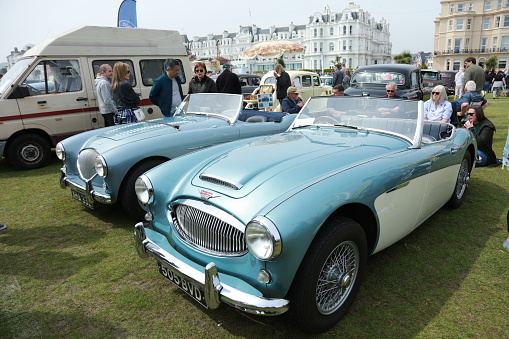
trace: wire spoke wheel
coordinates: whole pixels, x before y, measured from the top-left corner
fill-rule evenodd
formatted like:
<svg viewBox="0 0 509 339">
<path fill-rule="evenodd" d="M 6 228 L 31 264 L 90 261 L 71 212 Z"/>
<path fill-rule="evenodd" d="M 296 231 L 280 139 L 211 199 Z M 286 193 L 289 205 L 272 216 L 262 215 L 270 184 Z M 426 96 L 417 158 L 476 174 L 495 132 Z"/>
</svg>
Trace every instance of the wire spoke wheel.
<svg viewBox="0 0 509 339">
<path fill-rule="evenodd" d="M 328 257 L 321 270 L 316 289 L 316 304 L 319 312 L 325 315 L 333 313 L 341 306 L 351 290 L 354 284 L 357 274 L 357 269 L 360 261 L 358 248 L 355 243 L 348 241 L 337 246 Z"/>
</svg>

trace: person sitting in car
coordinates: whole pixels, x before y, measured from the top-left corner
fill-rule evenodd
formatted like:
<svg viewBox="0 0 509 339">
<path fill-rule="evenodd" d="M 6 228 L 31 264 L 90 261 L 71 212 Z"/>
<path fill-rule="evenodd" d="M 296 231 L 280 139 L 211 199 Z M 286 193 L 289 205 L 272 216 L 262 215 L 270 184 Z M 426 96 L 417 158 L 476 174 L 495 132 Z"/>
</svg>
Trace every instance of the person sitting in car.
<svg viewBox="0 0 509 339">
<path fill-rule="evenodd" d="M 400 105 L 399 101 L 390 102 L 389 100 L 379 100 L 377 107 L 378 114 L 382 117 L 399 117 L 399 113 Z M 399 99 L 400 97 L 396 95 L 397 85 L 395 82 L 389 82 L 386 86 L 386 97 L 393 99 Z"/>
<path fill-rule="evenodd" d="M 432 92 L 432 96 L 429 100 L 425 102 L 424 107 L 424 120 L 437 121 L 448 123 L 452 114 L 452 107 L 451 103 L 447 99 L 447 93 L 445 87 L 442 85 L 438 85 L 433 88 Z"/>
<path fill-rule="evenodd" d="M 287 97 L 285 97 L 282 101 L 282 112 L 288 113 L 292 114 L 299 113 L 304 104 L 304 103 L 300 97 L 299 99 L 299 92 L 300 92 L 296 87 L 292 86 L 290 86 L 287 90 Z"/>
</svg>

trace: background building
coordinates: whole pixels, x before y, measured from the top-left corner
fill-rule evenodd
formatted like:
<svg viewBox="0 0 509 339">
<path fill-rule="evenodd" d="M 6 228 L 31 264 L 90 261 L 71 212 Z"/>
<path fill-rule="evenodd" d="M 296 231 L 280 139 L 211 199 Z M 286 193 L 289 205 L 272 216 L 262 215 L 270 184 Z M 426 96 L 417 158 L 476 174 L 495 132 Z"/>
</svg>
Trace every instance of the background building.
<svg viewBox="0 0 509 339">
<path fill-rule="evenodd" d="M 203 37 L 195 37 L 191 40 L 184 36 L 189 52 L 195 55 L 197 59 L 222 57 L 228 59 L 241 71 L 250 72 L 272 70 L 274 66 L 274 58 L 239 59 L 239 54 L 256 43 L 269 40 L 289 40 L 298 42 L 306 46 L 306 52 L 283 56 L 287 69 L 314 69 L 318 70 L 329 68 L 336 62 L 337 58 L 349 68 L 355 68 L 359 66 L 391 62 L 391 49 L 389 25 L 384 19 L 377 21 L 366 11 L 362 10 L 355 3 L 351 2 L 342 12 L 332 12 L 328 6 L 322 12 L 318 12 L 310 16 L 306 25 L 296 25 L 292 23 L 284 27 L 272 26 L 268 28 L 260 28 L 255 25 L 247 26 L 240 26 L 238 32 L 232 33 L 225 31 L 219 35 L 210 34 Z"/>
<path fill-rule="evenodd" d="M 464 59 L 469 56 L 475 57 L 478 64 L 482 66 L 484 62 L 492 56 L 498 56 L 498 69 L 507 69 L 507 59 L 509 55 L 509 0 L 484 1 L 480 0 L 468 0 L 466 1 L 441 1 L 441 14 L 435 21 L 435 35 L 433 67 L 437 69 L 448 70 L 458 70 L 463 64 Z"/>
</svg>

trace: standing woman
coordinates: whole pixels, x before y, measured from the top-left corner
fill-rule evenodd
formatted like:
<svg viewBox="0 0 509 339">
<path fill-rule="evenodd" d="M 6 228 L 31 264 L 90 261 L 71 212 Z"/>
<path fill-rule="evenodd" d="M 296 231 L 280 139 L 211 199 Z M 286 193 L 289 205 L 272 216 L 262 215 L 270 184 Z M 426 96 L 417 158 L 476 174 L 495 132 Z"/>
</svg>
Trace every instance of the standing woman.
<svg viewBox="0 0 509 339">
<path fill-rule="evenodd" d="M 280 103 L 281 104 L 282 104 L 282 100 L 287 96 L 287 90 L 291 85 L 291 81 L 290 77 L 281 64 L 276 64 L 275 68 L 274 75 L 276 79 L 276 96 Z"/>
<path fill-rule="evenodd" d="M 343 84 L 344 89 L 346 89 L 350 87 L 350 78 L 351 80 L 350 74 L 350 70 L 347 69 L 344 71 Z"/>
<path fill-rule="evenodd" d="M 450 120 L 452 113 L 452 106 L 448 99 L 446 90 L 443 85 L 438 85 L 433 88 L 432 92 L 432 96 L 429 100 L 425 102 L 424 107 L 424 118 L 425 120 L 445 122 L 446 124 Z"/>
<path fill-rule="evenodd" d="M 498 161 L 492 147 L 493 139 L 493 135 L 496 129 L 492 122 L 486 118 L 482 107 L 477 106 L 468 109 L 467 114 L 469 119 L 465 122 L 464 127 L 469 129 L 474 135 L 476 139 L 478 147 L 478 154 L 481 158 L 481 162 L 476 164 L 476 167 L 488 166 L 493 167 L 498 165 Z"/>
<path fill-rule="evenodd" d="M 194 67 L 195 76 L 192 79 L 189 85 L 189 89 L 188 94 L 199 93 L 217 93 L 216 83 L 210 78 L 206 74 L 207 71 L 205 63 L 201 62 L 197 62 Z"/>
<path fill-rule="evenodd" d="M 111 88 L 112 96 L 114 102 L 117 108 L 117 112 L 114 117 L 114 121 L 116 125 L 129 123 L 137 121 L 135 116 L 133 110 L 137 108 L 140 102 L 140 99 L 133 89 L 129 81 L 130 75 L 130 71 L 128 65 L 122 62 L 118 62 L 114 64 Z"/>
<path fill-rule="evenodd" d="M 492 82 L 493 86 L 492 84 L 493 99 L 499 98 L 501 89 L 506 86 L 505 77 L 505 76 L 501 70 L 499 70 L 497 74 L 493 77 Z"/>
</svg>

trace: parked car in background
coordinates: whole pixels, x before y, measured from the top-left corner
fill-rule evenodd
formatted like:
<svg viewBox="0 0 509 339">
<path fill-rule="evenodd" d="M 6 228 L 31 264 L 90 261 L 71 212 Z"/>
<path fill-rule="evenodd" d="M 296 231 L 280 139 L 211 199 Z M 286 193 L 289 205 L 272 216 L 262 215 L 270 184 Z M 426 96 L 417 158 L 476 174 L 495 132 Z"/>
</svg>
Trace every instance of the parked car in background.
<svg viewBox="0 0 509 339">
<path fill-rule="evenodd" d="M 440 71 L 440 76 L 441 84 L 445 86 L 448 94 L 452 95 L 454 94 L 455 84 L 454 80 L 457 72 L 455 71 L 449 71 L 445 70 L 447 71 Z"/>
<path fill-rule="evenodd" d="M 322 76 L 320 77 L 323 84 L 329 86 L 334 87 L 332 86 L 333 82 L 333 76 L 327 75 L 326 76 Z"/>
<path fill-rule="evenodd" d="M 291 84 L 300 90 L 300 94 L 299 95 L 304 102 L 312 96 L 330 96 L 332 93 L 332 87 L 323 84 L 318 74 L 313 72 L 305 71 L 285 71 L 290 75 Z M 270 71 L 261 78 L 260 87 L 253 91 L 250 99 L 246 101 L 247 105 L 246 108 L 258 108 L 257 94 L 264 93 L 273 94 L 272 99 L 274 106 L 269 110 L 281 112 L 281 108 L 276 96 L 275 90 L 276 86 L 276 79 L 274 76 L 273 71 Z"/>
<path fill-rule="evenodd" d="M 136 123 L 116 126 L 86 132 L 66 139 L 56 145 L 57 156 L 65 163 L 61 170 L 60 183 L 62 188 L 70 187 L 73 198 L 89 208 L 94 208 L 98 205 L 119 203 L 128 215 L 139 220 L 143 219 L 144 211 L 138 203 L 134 188 L 137 177 L 149 169 L 181 155 L 217 144 L 245 138 L 282 132 L 288 129 L 295 116 L 278 113 L 268 119 L 258 114 L 248 122 L 241 121 L 241 117 L 248 118 L 250 113 L 242 113 L 242 95 L 212 93 L 214 94 L 189 94 L 178 109 L 174 117 L 168 117 Z M 259 123 L 250 123 L 254 120 Z"/>
<path fill-rule="evenodd" d="M 477 150 L 475 138 L 467 129 L 456 129 L 452 124 L 424 121 L 422 101 L 346 96 L 342 97 L 313 97 L 305 104 L 288 132 L 220 145 L 175 159 L 143 174 L 135 181 L 138 198 L 147 210 L 146 222 L 135 225 L 135 245 L 140 256 L 154 258 L 162 275 L 179 286 L 194 299 L 212 309 L 224 303 L 246 312 L 259 315 L 277 315 L 290 310 L 298 323 L 312 331 L 321 332 L 331 327 L 343 317 L 354 300 L 366 270 L 367 257 L 382 250 L 406 236 L 446 204 L 455 209 L 464 201 Z M 390 117 L 381 115 L 378 108 L 399 107 Z"/>
<path fill-rule="evenodd" d="M 261 76 L 257 74 L 243 73 L 239 73 L 236 75 L 238 75 L 241 85 L 241 89 L 244 99 L 249 99 L 254 90 L 260 85 Z M 216 81 L 218 76 L 219 76 L 217 73 L 216 75 L 212 75 L 210 78 Z"/>
<path fill-rule="evenodd" d="M 345 90 L 345 94 L 352 96 L 365 96 L 386 97 L 385 87 L 389 82 L 393 82 L 397 84 L 396 95 L 404 99 L 423 100 L 428 100 L 430 96 L 429 91 L 424 89 L 422 75 L 420 69 L 413 65 L 399 64 L 379 64 L 357 68 L 351 77 L 350 87 Z"/>
<path fill-rule="evenodd" d="M 423 80 L 423 86 L 429 91 L 431 91 L 433 87 L 437 86 L 438 85 L 442 85 L 442 83 L 440 80 L 440 73 L 438 70 L 430 69 L 421 69 L 421 72 Z"/>
</svg>

